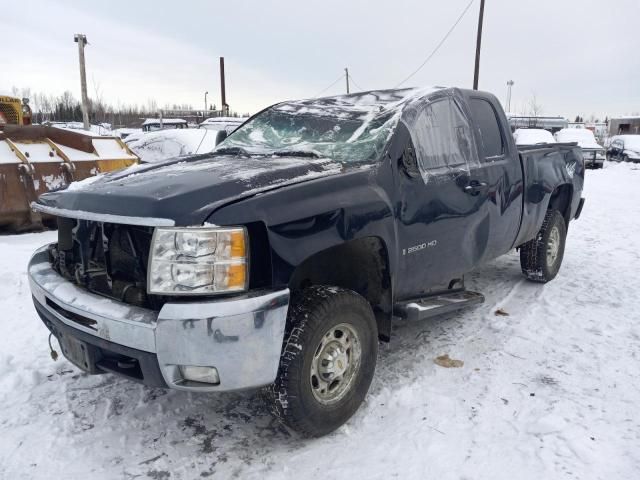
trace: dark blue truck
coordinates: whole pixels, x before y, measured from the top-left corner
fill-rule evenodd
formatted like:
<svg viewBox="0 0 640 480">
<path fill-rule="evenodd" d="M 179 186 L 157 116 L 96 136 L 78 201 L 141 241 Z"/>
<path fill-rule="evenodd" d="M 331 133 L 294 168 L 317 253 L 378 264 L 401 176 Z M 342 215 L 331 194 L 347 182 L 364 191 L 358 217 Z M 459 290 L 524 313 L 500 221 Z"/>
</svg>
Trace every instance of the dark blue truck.
<svg viewBox="0 0 640 480">
<path fill-rule="evenodd" d="M 275 414 L 293 429 L 310 436 L 324 435 L 346 422 L 362 403 L 374 374 L 379 340 L 389 341 L 394 318 L 422 319 L 483 301 L 482 295 L 465 289 L 463 275 L 476 266 L 519 248 L 522 271 L 531 280 L 544 283 L 555 278 L 563 259 L 567 228 L 581 213 L 584 166 L 580 148 L 571 143 L 516 148 L 505 114 L 492 94 L 453 88 L 420 88 L 363 92 L 350 95 L 279 103 L 253 116 L 211 153 L 134 167 L 42 196 L 32 207 L 57 222 L 59 240 L 36 251 L 28 267 L 35 308 L 71 363 L 90 373 L 116 373 L 152 386 L 204 392 L 217 392 L 261 387 Z"/>
</svg>

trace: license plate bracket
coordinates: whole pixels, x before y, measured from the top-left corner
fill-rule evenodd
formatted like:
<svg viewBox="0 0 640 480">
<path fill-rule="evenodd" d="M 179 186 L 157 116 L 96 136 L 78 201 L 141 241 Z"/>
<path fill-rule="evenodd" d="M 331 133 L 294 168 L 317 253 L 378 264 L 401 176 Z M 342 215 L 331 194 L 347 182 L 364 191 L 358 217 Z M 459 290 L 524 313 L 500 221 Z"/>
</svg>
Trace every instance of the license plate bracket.
<svg viewBox="0 0 640 480">
<path fill-rule="evenodd" d="M 60 335 L 58 339 L 63 355 L 73 364 L 84 371 L 91 373 L 95 368 L 93 358 L 94 357 L 91 346 L 69 335 Z"/>
</svg>

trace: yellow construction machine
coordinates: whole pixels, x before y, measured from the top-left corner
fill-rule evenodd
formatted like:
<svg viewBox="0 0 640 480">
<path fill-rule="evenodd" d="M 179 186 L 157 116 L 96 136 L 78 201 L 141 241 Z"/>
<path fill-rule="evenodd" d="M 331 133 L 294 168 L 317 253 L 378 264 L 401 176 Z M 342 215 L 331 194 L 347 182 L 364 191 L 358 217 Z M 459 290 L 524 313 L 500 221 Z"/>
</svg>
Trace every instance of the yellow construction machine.
<svg viewBox="0 0 640 480">
<path fill-rule="evenodd" d="M 47 126 L 31 125 L 31 111 L 27 100 L 6 96 L 0 96 L 0 231 L 5 230 L 17 231 L 42 228 L 50 219 L 45 215 L 32 211 L 30 205 L 39 195 L 48 191 L 66 188 L 71 182 L 136 164 L 139 160 L 117 136 L 99 136 L 83 130 L 69 130 Z"/>
</svg>

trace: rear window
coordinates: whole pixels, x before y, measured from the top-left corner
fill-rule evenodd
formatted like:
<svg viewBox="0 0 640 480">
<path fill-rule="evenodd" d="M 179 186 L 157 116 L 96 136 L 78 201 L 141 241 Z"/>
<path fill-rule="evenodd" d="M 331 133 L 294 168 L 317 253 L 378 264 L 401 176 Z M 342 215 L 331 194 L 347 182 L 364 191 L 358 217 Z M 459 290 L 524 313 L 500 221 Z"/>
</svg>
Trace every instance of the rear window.
<svg viewBox="0 0 640 480">
<path fill-rule="evenodd" d="M 470 102 L 471 113 L 480 134 L 481 147 L 483 159 L 488 159 L 500 156 L 504 154 L 504 142 L 496 112 L 491 104 L 487 100 L 476 98 L 472 98 Z"/>
</svg>

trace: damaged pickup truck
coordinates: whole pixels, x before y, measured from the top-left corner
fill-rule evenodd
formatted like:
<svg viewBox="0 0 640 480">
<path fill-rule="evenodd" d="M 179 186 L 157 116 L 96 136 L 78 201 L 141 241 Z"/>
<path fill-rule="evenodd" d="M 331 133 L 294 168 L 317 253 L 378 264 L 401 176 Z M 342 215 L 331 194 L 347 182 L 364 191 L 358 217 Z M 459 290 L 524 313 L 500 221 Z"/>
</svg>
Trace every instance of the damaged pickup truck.
<svg viewBox="0 0 640 480">
<path fill-rule="evenodd" d="M 88 373 L 116 373 L 151 386 L 202 392 L 217 392 L 262 387 L 274 413 L 291 428 L 311 437 L 326 434 L 346 422 L 363 402 L 374 374 L 379 340 L 389 341 L 394 318 L 422 319 L 481 302 L 484 296 L 465 289 L 462 274 L 517 247 L 524 276 L 536 282 L 552 281 L 561 266 L 569 223 L 580 216 L 585 163 L 576 144 L 538 145 L 517 149 L 500 103 L 491 94 L 449 87 L 377 91 L 277 104 L 255 115 L 210 153 L 126 169 L 42 195 L 32 208 L 58 218 L 58 241 L 36 251 L 27 267 L 36 310 L 71 362 Z"/>
</svg>

